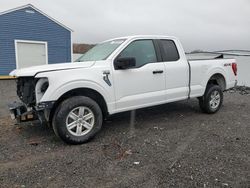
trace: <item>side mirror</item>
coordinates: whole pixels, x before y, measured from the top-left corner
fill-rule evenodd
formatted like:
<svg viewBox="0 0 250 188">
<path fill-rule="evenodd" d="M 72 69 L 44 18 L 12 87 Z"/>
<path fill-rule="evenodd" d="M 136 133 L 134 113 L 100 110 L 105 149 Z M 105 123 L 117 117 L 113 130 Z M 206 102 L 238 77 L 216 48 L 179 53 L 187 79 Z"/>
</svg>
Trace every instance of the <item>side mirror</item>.
<svg viewBox="0 0 250 188">
<path fill-rule="evenodd" d="M 132 68 L 136 66 L 136 59 L 133 57 L 126 57 L 124 58 L 117 58 L 115 61 L 114 66 L 116 70 L 119 69 L 128 69 Z"/>
</svg>

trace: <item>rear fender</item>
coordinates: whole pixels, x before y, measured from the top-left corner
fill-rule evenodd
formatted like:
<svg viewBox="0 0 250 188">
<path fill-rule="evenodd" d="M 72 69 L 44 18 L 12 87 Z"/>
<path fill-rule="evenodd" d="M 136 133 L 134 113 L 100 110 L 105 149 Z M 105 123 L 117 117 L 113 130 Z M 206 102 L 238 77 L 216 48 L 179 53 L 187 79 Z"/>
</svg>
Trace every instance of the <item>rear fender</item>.
<svg viewBox="0 0 250 188">
<path fill-rule="evenodd" d="M 223 68 L 220 67 L 216 67 L 218 68 L 210 68 L 212 69 L 208 70 L 208 73 L 204 75 L 208 75 L 203 79 L 202 84 L 202 85 L 204 88 L 203 95 L 205 92 L 205 90 L 209 81 L 213 75 L 217 74 L 221 74 L 224 78 L 226 83 L 225 82 L 225 86 L 227 86 L 227 76 L 228 78 L 227 73 Z"/>
</svg>

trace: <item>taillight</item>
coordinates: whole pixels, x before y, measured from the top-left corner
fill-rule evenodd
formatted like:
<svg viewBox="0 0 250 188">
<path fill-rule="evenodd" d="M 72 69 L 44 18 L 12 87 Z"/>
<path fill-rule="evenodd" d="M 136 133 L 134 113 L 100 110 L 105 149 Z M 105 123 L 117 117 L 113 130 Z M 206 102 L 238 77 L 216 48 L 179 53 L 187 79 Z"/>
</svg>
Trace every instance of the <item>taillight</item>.
<svg viewBox="0 0 250 188">
<path fill-rule="evenodd" d="M 237 63 L 232 63 L 232 69 L 234 73 L 235 76 L 237 76 Z"/>
</svg>

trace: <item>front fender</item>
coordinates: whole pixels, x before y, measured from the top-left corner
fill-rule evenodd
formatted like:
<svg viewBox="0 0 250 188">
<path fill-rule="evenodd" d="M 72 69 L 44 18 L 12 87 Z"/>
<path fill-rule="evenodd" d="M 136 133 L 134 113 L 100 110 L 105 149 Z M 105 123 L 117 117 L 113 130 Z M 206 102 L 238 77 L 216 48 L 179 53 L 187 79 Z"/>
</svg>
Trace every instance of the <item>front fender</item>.
<svg viewBox="0 0 250 188">
<path fill-rule="evenodd" d="M 43 96 L 40 102 L 49 101 L 55 101 L 59 99 L 62 95 L 72 90 L 80 88 L 85 88 L 92 89 L 96 91 L 101 94 L 107 103 L 111 101 L 111 99 L 109 96 L 107 91 L 100 85 L 94 82 L 83 80 L 77 80 L 69 82 L 63 84 L 56 88 L 50 86 Z"/>
</svg>

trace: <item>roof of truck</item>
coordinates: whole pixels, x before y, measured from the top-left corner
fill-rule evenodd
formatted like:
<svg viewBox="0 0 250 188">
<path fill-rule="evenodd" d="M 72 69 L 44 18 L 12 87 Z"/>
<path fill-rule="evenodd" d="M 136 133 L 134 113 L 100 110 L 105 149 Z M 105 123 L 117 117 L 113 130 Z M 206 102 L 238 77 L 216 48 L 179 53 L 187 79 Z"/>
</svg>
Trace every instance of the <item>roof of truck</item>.
<svg viewBox="0 0 250 188">
<path fill-rule="evenodd" d="M 173 36 L 157 35 L 131 35 L 133 36 L 129 36 L 119 37 L 107 40 L 104 42 L 114 40 L 124 39 L 128 40 L 129 39 L 168 39 L 177 40 L 177 38 Z"/>
</svg>

